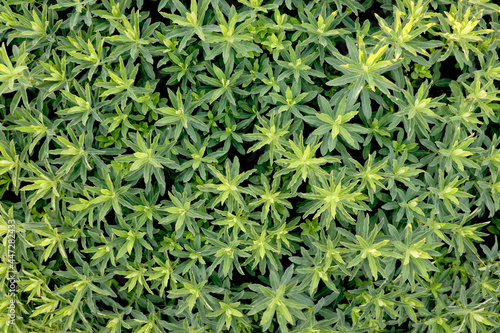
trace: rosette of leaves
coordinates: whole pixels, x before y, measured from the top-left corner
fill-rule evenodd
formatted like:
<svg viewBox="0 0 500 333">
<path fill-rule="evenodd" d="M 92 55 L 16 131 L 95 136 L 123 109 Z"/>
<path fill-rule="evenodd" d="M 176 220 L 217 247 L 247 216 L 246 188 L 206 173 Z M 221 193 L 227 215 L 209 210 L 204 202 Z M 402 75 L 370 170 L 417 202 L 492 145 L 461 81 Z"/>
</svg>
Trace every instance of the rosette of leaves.
<svg viewBox="0 0 500 333">
<path fill-rule="evenodd" d="M 500 79 L 498 6 L 490 0 L 368 0 L 356 1 L 252 0 L 68 1 L 39 1 L 17 0 L 0 3 L 0 282 L 8 288 L 0 289 L 1 332 L 207 333 L 298 332 L 498 332 L 500 328 L 500 257 L 498 253 L 500 194 L 499 83 Z M 16 290 L 9 289 L 14 275 Z"/>
</svg>

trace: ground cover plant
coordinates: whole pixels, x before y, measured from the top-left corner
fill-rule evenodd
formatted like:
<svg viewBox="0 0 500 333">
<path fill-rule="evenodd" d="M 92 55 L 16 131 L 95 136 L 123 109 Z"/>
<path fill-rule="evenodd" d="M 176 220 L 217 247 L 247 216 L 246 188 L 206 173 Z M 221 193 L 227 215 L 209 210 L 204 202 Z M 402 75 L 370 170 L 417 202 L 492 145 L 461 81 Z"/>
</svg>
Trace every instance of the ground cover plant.
<svg viewBox="0 0 500 333">
<path fill-rule="evenodd" d="M 449 1 L 445 0 L 194 0 L 190 1 L 4 0 L 0 6 L 0 256 L 0 329 L 4 332 L 100 332 L 104 333 L 217 332 L 447 332 L 500 332 L 500 130 L 499 6 L 488 0 Z"/>
</svg>

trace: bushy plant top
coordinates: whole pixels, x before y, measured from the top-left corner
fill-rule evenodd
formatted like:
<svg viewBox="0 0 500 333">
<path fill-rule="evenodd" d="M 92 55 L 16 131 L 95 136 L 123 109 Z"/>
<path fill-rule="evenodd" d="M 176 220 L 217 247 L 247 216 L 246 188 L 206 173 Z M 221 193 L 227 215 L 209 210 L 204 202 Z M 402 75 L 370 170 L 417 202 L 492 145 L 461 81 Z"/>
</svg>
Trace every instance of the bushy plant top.
<svg viewBox="0 0 500 333">
<path fill-rule="evenodd" d="M 3 332 L 99 332 L 103 333 L 224 332 L 427 332 L 431 333 L 500 332 L 500 258 L 497 238 L 500 233 L 500 117 L 499 7 L 489 0 L 343 0 L 192 0 L 130 1 L 64 0 L 50 1 L 4 0 L 0 6 L 0 219 L 1 253 L 0 328 Z"/>
</svg>

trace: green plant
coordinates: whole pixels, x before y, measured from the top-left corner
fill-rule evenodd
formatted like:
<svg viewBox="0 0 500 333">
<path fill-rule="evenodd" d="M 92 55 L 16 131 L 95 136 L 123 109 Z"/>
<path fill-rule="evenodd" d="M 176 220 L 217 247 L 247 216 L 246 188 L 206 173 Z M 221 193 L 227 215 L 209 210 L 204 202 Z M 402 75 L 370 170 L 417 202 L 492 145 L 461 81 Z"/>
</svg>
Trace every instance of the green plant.
<svg viewBox="0 0 500 333">
<path fill-rule="evenodd" d="M 42 1 L 15 0 L 0 3 L 0 282 L 0 332 L 206 333 L 311 332 L 447 333 L 500 331 L 500 215 L 499 57 L 500 7 L 489 0 L 315 0 L 192 0 L 128 1 L 124 0 Z"/>
</svg>

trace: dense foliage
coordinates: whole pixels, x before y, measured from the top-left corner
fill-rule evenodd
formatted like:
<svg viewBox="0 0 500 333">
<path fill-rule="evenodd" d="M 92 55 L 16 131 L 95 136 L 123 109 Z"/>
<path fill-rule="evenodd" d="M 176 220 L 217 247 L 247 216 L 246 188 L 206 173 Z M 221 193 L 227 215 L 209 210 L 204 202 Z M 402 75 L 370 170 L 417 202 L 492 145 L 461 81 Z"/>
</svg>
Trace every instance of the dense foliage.
<svg viewBox="0 0 500 333">
<path fill-rule="evenodd" d="M 500 258 L 497 239 L 500 232 L 500 115 L 499 7 L 488 0 L 247 0 L 137 1 L 119 0 L 4 0 L 0 6 L 0 219 L 1 253 L 0 328 L 5 332 L 99 332 L 103 333 L 216 332 L 500 332 Z M 16 292 L 10 292 L 11 271 L 16 271 Z M 15 305 L 15 320 L 9 321 L 11 299 Z M 9 249 L 15 229 L 15 252 Z"/>
</svg>

